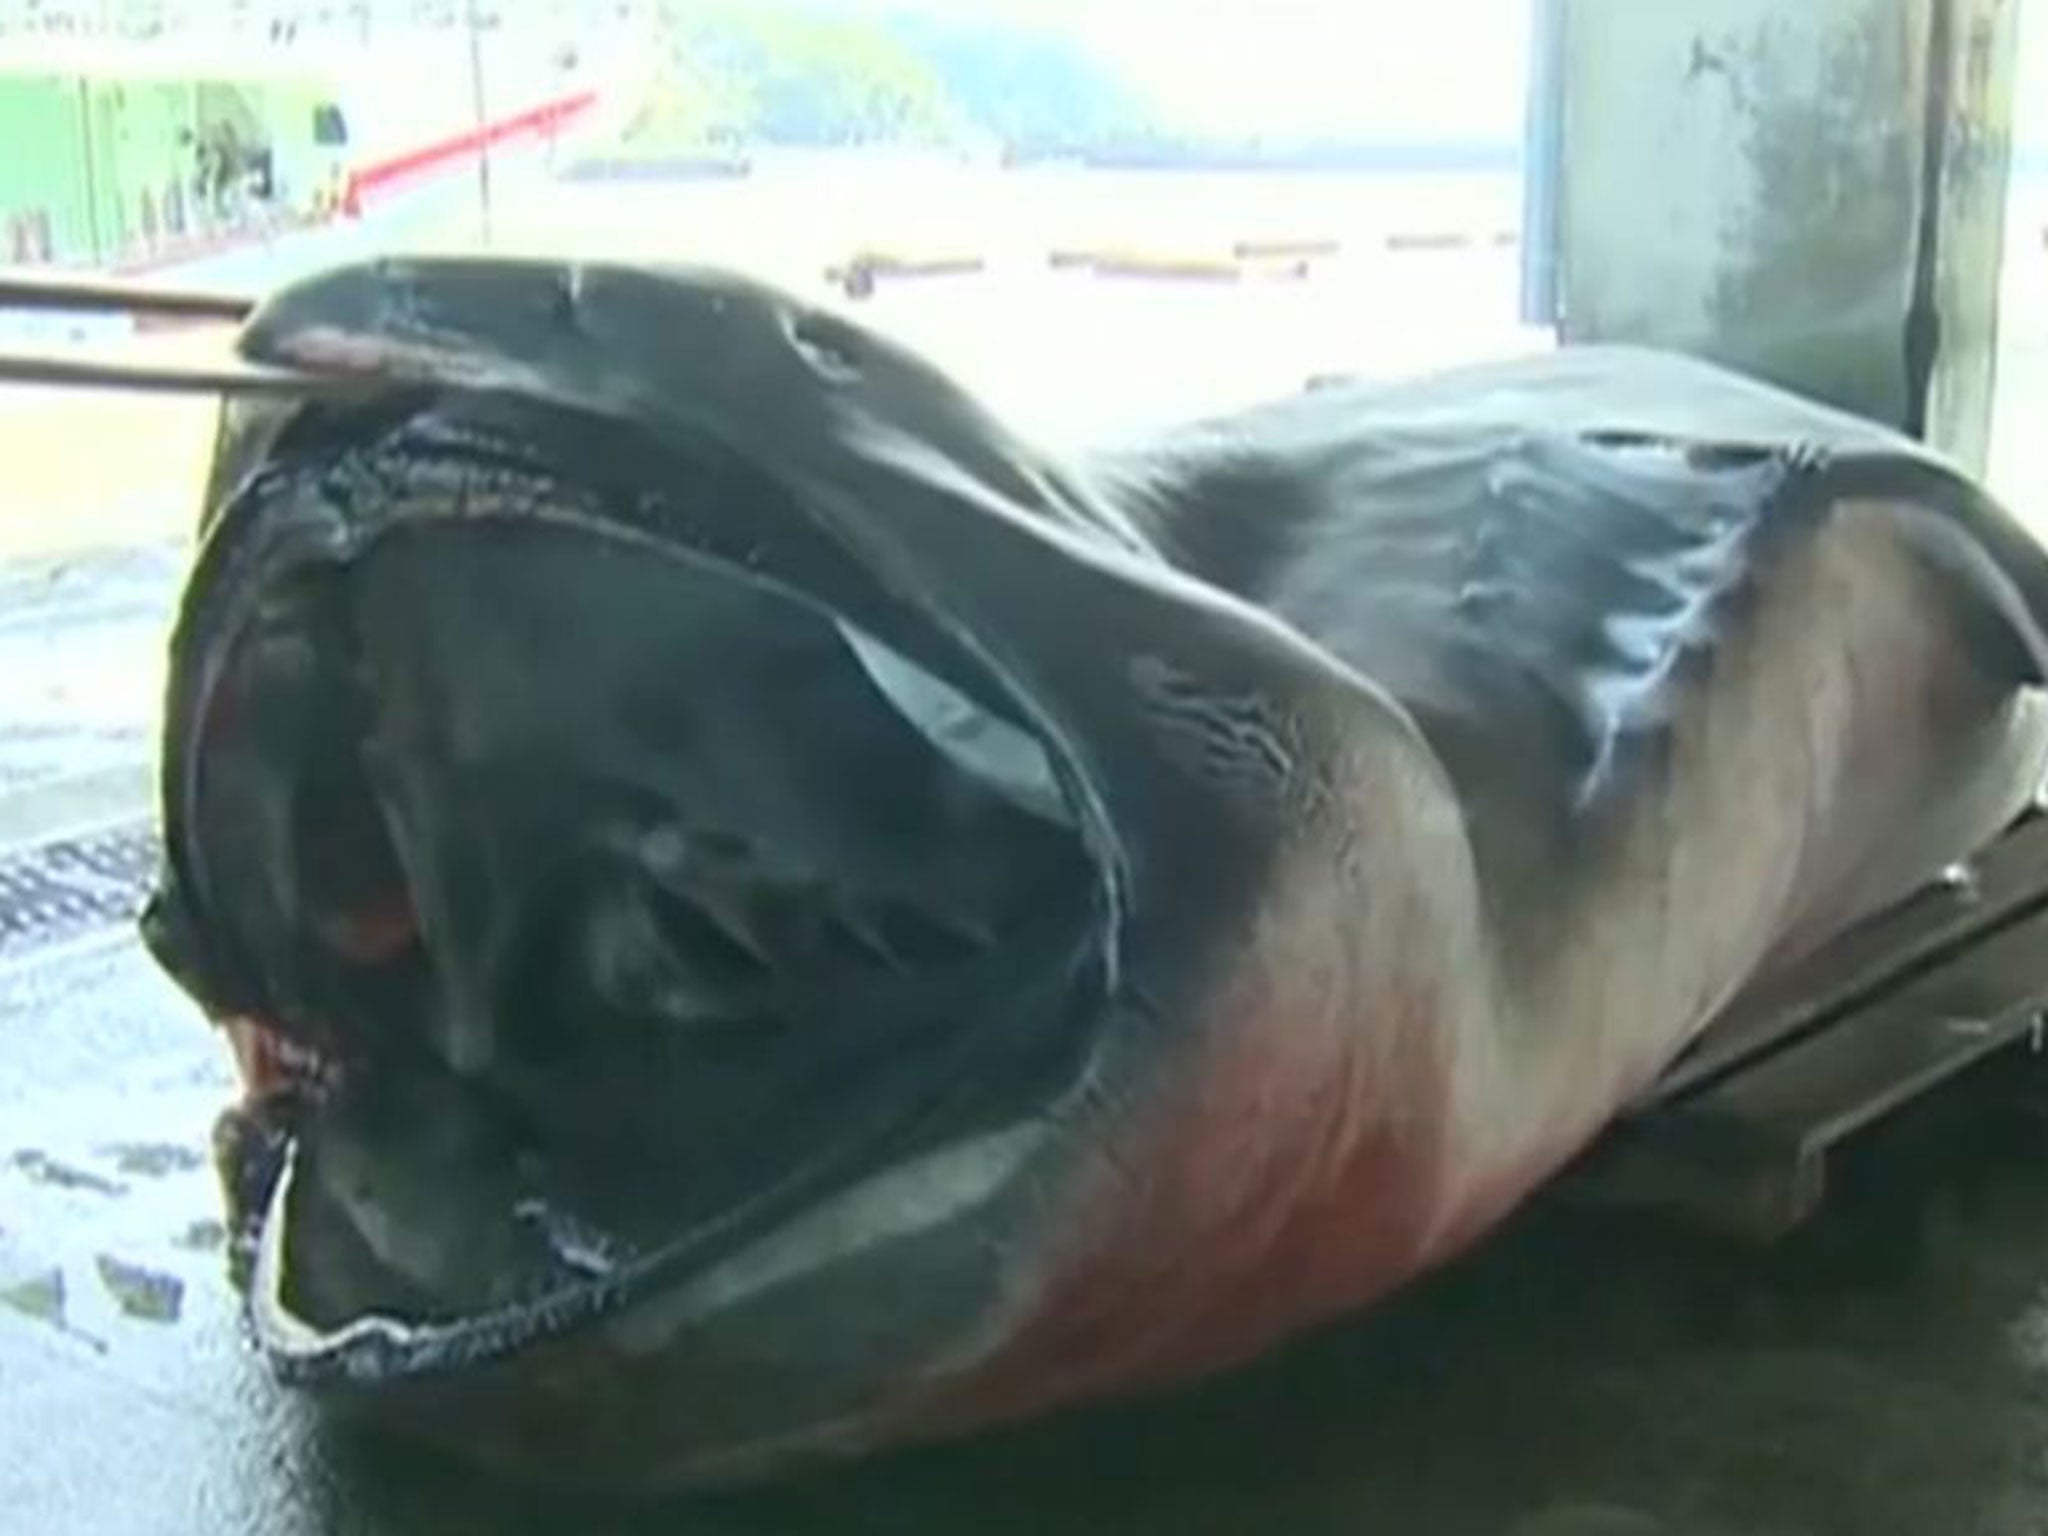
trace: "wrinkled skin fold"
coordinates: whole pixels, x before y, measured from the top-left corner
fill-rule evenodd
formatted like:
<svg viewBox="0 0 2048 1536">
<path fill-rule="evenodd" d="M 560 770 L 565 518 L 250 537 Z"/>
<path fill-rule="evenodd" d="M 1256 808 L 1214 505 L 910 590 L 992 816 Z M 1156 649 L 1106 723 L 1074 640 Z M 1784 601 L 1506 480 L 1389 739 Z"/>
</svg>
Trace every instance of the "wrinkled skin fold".
<svg viewBox="0 0 2048 1536">
<path fill-rule="evenodd" d="M 2041 783 L 2048 561 L 2008 515 L 1939 458 L 1879 429 L 1685 359 L 1590 349 L 1389 387 L 1335 386 L 1071 464 L 1019 441 L 923 361 L 844 321 L 727 273 L 454 259 L 342 267 L 278 293 L 245 327 L 249 359 L 359 374 L 359 392 L 228 409 L 172 660 L 162 774 L 166 864 L 145 928 L 157 957 L 234 1040 L 249 1087 L 220 1141 L 257 1335 L 282 1378 L 479 1459 L 550 1477 L 628 1487 L 750 1477 L 1203 1374 L 1373 1299 L 1460 1252 L 1589 1142 L 1760 978 L 1993 838 Z"/>
</svg>

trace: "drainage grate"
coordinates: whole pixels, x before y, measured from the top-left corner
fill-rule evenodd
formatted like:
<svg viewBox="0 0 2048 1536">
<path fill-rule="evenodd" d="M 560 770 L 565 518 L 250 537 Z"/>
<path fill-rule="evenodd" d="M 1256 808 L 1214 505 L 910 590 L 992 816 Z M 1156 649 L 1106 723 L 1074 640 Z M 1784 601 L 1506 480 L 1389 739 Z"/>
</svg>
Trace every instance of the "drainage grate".
<svg viewBox="0 0 2048 1536">
<path fill-rule="evenodd" d="M 29 951 L 135 920 L 158 870 L 159 846 L 153 827 L 145 820 L 0 852 L 0 959 L 14 959 Z"/>
</svg>

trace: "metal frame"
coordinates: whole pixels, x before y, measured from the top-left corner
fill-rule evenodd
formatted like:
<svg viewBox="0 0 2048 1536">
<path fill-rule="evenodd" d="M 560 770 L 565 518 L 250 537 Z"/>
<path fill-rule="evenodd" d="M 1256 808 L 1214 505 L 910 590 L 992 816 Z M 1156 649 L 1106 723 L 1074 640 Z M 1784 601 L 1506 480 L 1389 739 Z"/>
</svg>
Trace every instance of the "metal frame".
<svg viewBox="0 0 2048 1536">
<path fill-rule="evenodd" d="M 217 356 L 190 361 L 147 359 L 89 347 L 54 349 L 0 345 L 0 383 L 177 393 L 303 395 L 349 388 L 348 376 L 270 367 L 248 362 L 224 345 Z M 231 324 L 247 318 L 256 301 L 239 295 L 162 288 L 95 277 L 0 274 L 0 311 L 125 314 L 133 318 L 199 324 Z"/>
<path fill-rule="evenodd" d="M 1826 1195 L 1829 1158 L 1843 1143 L 1995 1054 L 2039 1046 L 2048 1000 L 2048 817 L 2037 807 L 1975 859 L 1916 896 L 1870 919 L 1743 996 L 1560 1187 L 1567 1199 L 1673 1216 L 1723 1234 L 1764 1242 L 1784 1236 L 1816 1211 Z"/>
</svg>

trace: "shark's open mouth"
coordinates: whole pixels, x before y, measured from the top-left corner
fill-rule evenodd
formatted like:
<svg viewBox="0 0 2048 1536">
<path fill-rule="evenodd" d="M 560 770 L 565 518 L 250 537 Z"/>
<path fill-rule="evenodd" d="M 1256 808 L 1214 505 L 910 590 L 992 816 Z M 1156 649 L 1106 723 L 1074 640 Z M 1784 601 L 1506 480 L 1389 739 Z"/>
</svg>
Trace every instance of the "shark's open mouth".
<svg viewBox="0 0 2048 1536">
<path fill-rule="evenodd" d="M 158 952 L 222 1015 L 236 1018 L 250 1090 L 281 1135 L 286 1177 L 228 1169 L 254 1202 L 273 1346 L 360 1377 L 520 1343 L 815 1204 L 881 1166 L 1028 1116 L 1072 1067 L 1081 1020 L 1098 1000 L 1103 916 L 1059 745 L 1036 734 L 1001 687 L 744 470 L 711 454 L 687 462 L 596 421 L 460 394 L 368 418 L 313 414 L 242 489 L 213 533 L 182 626 L 167 783 L 172 872 L 155 921 Z"/>
</svg>

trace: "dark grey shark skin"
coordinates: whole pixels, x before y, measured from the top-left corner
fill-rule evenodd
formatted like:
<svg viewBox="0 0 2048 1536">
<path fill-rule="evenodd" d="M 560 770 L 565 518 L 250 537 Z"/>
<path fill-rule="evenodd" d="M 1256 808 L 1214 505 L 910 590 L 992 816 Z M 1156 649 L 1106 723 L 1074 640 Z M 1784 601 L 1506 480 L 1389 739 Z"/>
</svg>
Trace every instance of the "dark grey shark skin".
<svg viewBox="0 0 2048 1536">
<path fill-rule="evenodd" d="M 2048 558 L 1965 476 L 1897 436 L 1691 361 L 1631 351 L 1572 351 L 1398 386 L 1328 388 L 1071 465 L 1015 439 L 929 365 L 846 321 L 727 273 L 448 258 L 343 267 L 278 293 L 242 337 L 253 361 L 360 371 L 361 397 L 230 412 L 173 656 L 162 770 L 167 863 L 146 927 L 156 954 L 242 1048 L 252 1101 L 228 1121 L 228 1180 L 256 1245 L 249 1300 L 257 1335 L 283 1378 L 517 1473 L 633 1488 L 752 1477 L 1217 1370 L 1396 1287 L 1461 1251 L 1583 1147 L 1762 973 L 1919 884 L 1997 834 L 2041 782 Z"/>
</svg>

